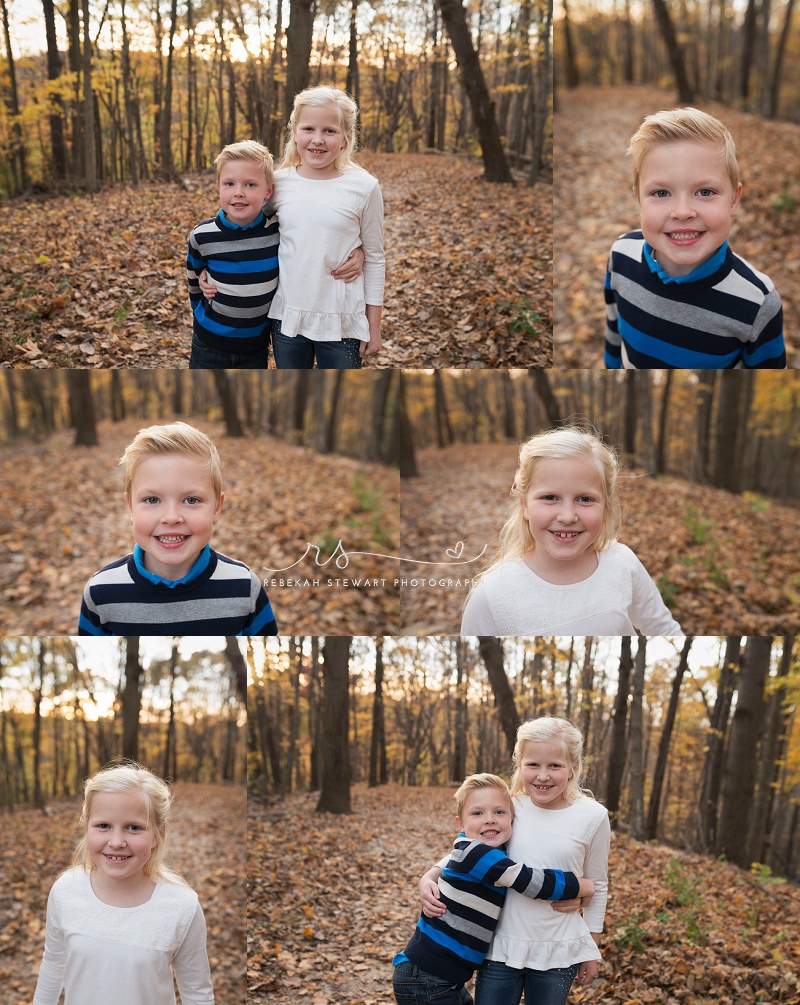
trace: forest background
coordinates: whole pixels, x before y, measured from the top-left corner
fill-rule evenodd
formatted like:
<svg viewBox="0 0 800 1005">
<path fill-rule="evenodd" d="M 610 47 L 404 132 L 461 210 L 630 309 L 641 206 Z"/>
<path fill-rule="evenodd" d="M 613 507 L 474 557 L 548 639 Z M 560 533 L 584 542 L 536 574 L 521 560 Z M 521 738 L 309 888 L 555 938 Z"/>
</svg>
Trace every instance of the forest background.
<svg viewBox="0 0 800 1005">
<path fill-rule="evenodd" d="M 395 551 L 399 538 L 399 475 L 390 463 L 396 453 L 399 375 L 391 372 L 301 371 L 25 371 L 5 370 L 0 392 L 0 485 L 9 503 L 0 519 L 0 550 L 4 571 L 0 576 L 0 634 L 74 634 L 82 591 L 91 574 L 132 550 L 130 517 L 124 499 L 124 474 L 118 460 L 138 430 L 156 422 L 188 421 L 210 435 L 220 452 L 225 504 L 211 543 L 215 549 L 249 565 L 266 584 L 281 633 L 302 630 L 393 632 L 399 627 L 399 598 L 392 578 L 369 589 L 327 586 L 326 570 L 315 564 L 315 546 L 327 562 L 341 539 L 352 554 L 350 575 L 380 578 L 378 554 Z M 321 579 L 318 585 L 305 584 L 306 577 Z"/>
<path fill-rule="evenodd" d="M 639 211 L 632 192 L 631 163 L 625 154 L 630 138 L 646 115 L 678 105 L 694 105 L 721 119 L 734 135 L 743 183 L 743 200 L 733 219 L 730 247 L 773 281 L 782 298 L 789 367 L 800 367 L 800 348 L 795 333 L 800 323 L 800 270 L 796 267 L 800 245 L 797 222 L 800 191 L 800 32 L 794 0 L 748 0 L 739 4 L 672 4 L 659 0 L 610 6 L 587 0 L 563 0 L 556 14 L 554 67 L 557 90 L 555 133 L 554 244 L 554 294 L 556 357 L 565 366 L 602 367 L 605 313 L 601 289 L 608 255 L 614 239 L 639 226 Z"/>
<path fill-rule="evenodd" d="M 0 181 L 7 196 L 30 191 L 31 184 L 51 192 L 94 191 L 106 183 L 129 182 L 91 197 L 17 201 L 0 209 L 7 263 L 0 312 L 6 358 L 18 365 L 182 365 L 187 358 L 191 321 L 183 274 L 186 238 L 194 224 L 216 212 L 216 197 L 206 171 L 222 145 L 246 137 L 263 141 L 278 156 L 294 94 L 310 84 L 345 86 L 359 102 L 365 166 L 381 180 L 387 205 L 388 272 L 383 365 L 442 365 L 549 365 L 551 354 L 552 3 L 508 0 L 465 11 L 459 0 L 401 3 L 228 2 L 93 5 L 69 0 L 62 6 L 42 0 L 45 34 L 30 32 L 38 6 L 30 0 L 3 0 L 6 79 L 0 111 Z M 503 198 L 487 195 L 486 181 L 503 185 Z M 152 206 L 158 205 L 159 233 L 153 230 Z M 470 250 L 480 242 L 480 261 Z"/>
<path fill-rule="evenodd" d="M 278 1003 L 327 1001 L 390 1003 L 390 958 L 404 946 L 418 915 L 417 880 L 447 850 L 454 837 L 453 789 L 469 772 L 492 771 L 508 776 L 516 728 L 521 721 L 540 715 L 570 716 L 586 736 L 585 786 L 608 808 L 614 829 L 610 862 L 610 894 L 600 975 L 591 988 L 572 991 L 578 1002 L 792 1002 L 800 990 L 796 928 L 800 894 L 780 877 L 797 877 L 800 747 L 797 729 L 798 654 L 794 636 L 675 639 L 615 638 L 466 639 L 296 638 L 265 641 L 252 667 L 248 690 L 250 808 L 249 1001 Z M 303 878 L 291 891 L 280 879 L 288 869 Z"/>
<path fill-rule="evenodd" d="M 593 428 L 617 453 L 622 466 L 618 489 L 623 514 L 619 539 L 635 550 L 685 633 L 705 634 L 743 629 L 764 634 L 797 630 L 800 625 L 800 564 L 797 465 L 800 384 L 796 373 L 685 371 L 595 371 L 577 370 L 488 373 L 454 371 L 403 374 L 413 451 L 401 449 L 401 538 L 405 555 L 421 563 L 405 567 L 401 601 L 404 633 L 418 635 L 457 633 L 471 581 L 493 558 L 498 535 L 508 513 L 520 441 L 537 432 L 571 421 Z"/>
<path fill-rule="evenodd" d="M 61 636 L 0 638 L 0 818 L 4 835 L 0 855 L 0 913 L 4 1004 L 19 1005 L 30 1003 L 42 952 L 47 895 L 55 877 L 69 866 L 78 837 L 84 780 L 104 765 L 121 757 L 137 761 L 171 782 L 175 797 L 168 825 L 167 862 L 197 890 L 206 917 L 212 976 L 219 1005 L 240 1005 L 244 992 L 245 926 L 245 734 L 246 642 L 221 638 L 73 639 Z"/>
</svg>

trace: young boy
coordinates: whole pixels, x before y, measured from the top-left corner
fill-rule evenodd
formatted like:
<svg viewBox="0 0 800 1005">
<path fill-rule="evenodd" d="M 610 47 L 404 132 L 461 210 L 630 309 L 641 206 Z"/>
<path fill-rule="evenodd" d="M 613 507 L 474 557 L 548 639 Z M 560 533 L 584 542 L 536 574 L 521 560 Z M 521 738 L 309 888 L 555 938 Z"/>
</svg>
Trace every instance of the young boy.
<svg viewBox="0 0 800 1005">
<path fill-rule="evenodd" d="M 273 192 L 273 158 L 265 147 L 253 140 L 226 145 L 215 161 L 221 208 L 216 216 L 197 225 L 190 236 L 186 266 L 193 320 L 193 337 L 189 368 L 267 368 L 271 321 L 267 314 L 278 283 L 278 254 L 279 234 L 277 217 L 264 212 L 264 204 Z M 201 295 L 199 278 L 204 269 L 219 291 L 212 302 Z"/>
<path fill-rule="evenodd" d="M 414 998 L 414 988 L 418 988 L 439 1005 L 463 1005 L 472 1001 L 464 985 L 484 960 L 505 899 L 506 887 L 530 897 L 548 900 L 567 900 L 594 895 L 594 882 L 560 870 L 534 869 L 512 862 L 501 850 L 511 836 L 513 806 L 507 784 L 498 776 L 484 773 L 468 776 L 455 794 L 459 834 L 441 878 L 440 894 L 447 911 L 438 918 L 420 917 L 417 927 L 405 950 L 394 957 L 393 988 L 398 1005 L 427 998 Z"/>
<path fill-rule="evenodd" d="M 781 301 L 772 281 L 730 250 L 727 240 L 742 190 L 733 140 L 722 122 L 694 108 L 677 108 L 648 116 L 631 140 L 628 152 L 633 158 L 633 190 L 641 210 L 641 230 L 625 234 L 612 246 L 605 283 L 607 319 L 605 361 L 607 368 L 786 368 Z"/>
<path fill-rule="evenodd" d="M 248 567 L 212 550 L 209 542 L 224 501 L 218 452 L 209 437 L 184 421 L 141 429 L 126 449 L 120 461 L 126 472 L 125 499 L 131 516 L 135 546 L 132 553 L 106 566 L 91 578 L 84 591 L 79 622 L 79 635 L 139 635 L 164 634 L 277 635 L 277 629 L 270 602 L 258 578 Z"/>
</svg>

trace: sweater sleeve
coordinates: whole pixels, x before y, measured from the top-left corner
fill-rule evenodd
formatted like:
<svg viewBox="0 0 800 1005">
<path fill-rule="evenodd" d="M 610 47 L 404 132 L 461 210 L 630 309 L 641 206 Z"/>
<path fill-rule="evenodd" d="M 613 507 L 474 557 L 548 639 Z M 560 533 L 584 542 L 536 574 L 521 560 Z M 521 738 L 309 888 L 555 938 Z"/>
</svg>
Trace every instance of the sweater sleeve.
<svg viewBox="0 0 800 1005">
<path fill-rule="evenodd" d="M 35 1005 L 57 1005 L 63 984 L 66 961 L 66 942 L 64 932 L 58 917 L 57 899 L 52 888 L 47 903 L 45 943 L 43 956 L 33 1000 Z"/>
<path fill-rule="evenodd" d="M 106 631 L 100 619 L 95 606 L 92 600 L 90 590 L 90 583 L 85 588 L 81 604 L 79 619 L 78 630 L 78 635 L 97 636 L 110 636 L 112 633 Z"/>
<path fill-rule="evenodd" d="M 654 582 L 638 558 L 635 558 L 635 565 L 633 585 L 633 597 L 629 613 L 632 623 L 641 634 L 684 637 L 679 624 L 674 619 L 665 604 Z"/>
<path fill-rule="evenodd" d="M 604 814 L 589 842 L 584 859 L 584 876 L 595 883 L 595 893 L 584 910 L 584 919 L 590 931 L 594 933 L 602 933 L 608 896 L 608 863 L 611 835 L 608 813 Z"/>
<path fill-rule="evenodd" d="M 172 963 L 181 997 L 182 1005 L 214 1005 L 214 996 L 210 973 L 206 944 L 206 927 L 202 909 L 199 902 L 182 944 L 174 957 Z"/>
<path fill-rule="evenodd" d="M 245 625 L 239 633 L 239 636 L 274 636 L 278 634 L 276 622 L 271 604 L 263 587 L 260 582 L 253 612 Z M 258 582 L 254 574 L 254 579 Z"/>
<path fill-rule="evenodd" d="M 746 343 L 742 350 L 742 359 L 744 368 L 786 369 L 786 357 L 783 332 L 783 320 L 781 300 L 777 291 L 773 288 L 762 304 L 753 327 L 754 334 L 758 333 L 753 341 Z"/>
<path fill-rule="evenodd" d="M 366 305 L 383 306 L 385 279 L 384 229 L 384 208 L 380 186 L 376 183 L 368 193 L 362 214 L 360 233 L 365 259 L 363 268 L 364 296 Z"/>
<path fill-rule="evenodd" d="M 509 888 L 530 898 L 554 901 L 573 899 L 579 895 L 578 879 L 574 873 L 555 869 L 544 869 L 532 868 L 512 860 L 497 848 L 493 848 L 475 840 L 468 848 L 461 866 L 472 879 L 495 886 Z"/>
<path fill-rule="evenodd" d="M 621 366 L 621 341 L 618 328 L 618 310 L 611 282 L 611 255 L 609 257 L 604 286 L 604 296 L 606 312 L 605 343 L 605 362 L 606 368 L 618 370 Z"/>
<path fill-rule="evenodd" d="M 462 619 L 460 634 L 464 636 L 497 635 L 497 627 L 489 604 L 488 591 L 485 580 L 481 580 L 469 595 Z"/>
</svg>

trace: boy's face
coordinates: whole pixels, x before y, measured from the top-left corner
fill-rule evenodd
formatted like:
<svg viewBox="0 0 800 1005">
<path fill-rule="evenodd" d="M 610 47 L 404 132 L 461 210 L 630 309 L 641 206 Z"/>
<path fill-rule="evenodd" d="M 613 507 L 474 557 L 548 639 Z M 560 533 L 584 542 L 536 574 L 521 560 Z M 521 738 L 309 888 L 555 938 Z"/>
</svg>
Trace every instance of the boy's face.
<svg viewBox="0 0 800 1005">
<path fill-rule="evenodd" d="M 134 473 L 127 502 L 131 514 L 134 538 L 144 553 L 144 565 L 147 570 L 167 580 L 179 580 L 188 573 L 211 538 L 213 527 L 221 512 L 224 496 L 217 503 L 208 468 L 196 459 L 180 454 L 147 457 L 139 463 Z"/>
<path fill-rule="evenodd" d="M 265 201 L 271 196 L 274 185 L 268 186 L 263 172 L 257 163 L 246 160 L 232 160 L 223 165 L 218 180 L 221 207 L 230 222 L 239 226 L 248 226 L 255 221 Z"/>
<path fill-rule="evenodd" d="M 644 156 L 640 173 L 638 199 L 641 212 L 641 228 L 647 241 L 655 251 L 657 261 L 668 275 L 675 277 L 686 275 L 709 259 L 728 238 L 732 217 L 738 206 L 741 195 L 741 182 L 734 191 L 726 169 L 722 152 L 709 145 L 692 140 L 657 145 Z"/>
<path fill-rule="evenodd" d="M 492 847 L 503 846 L 510 838 L 513 818 L 508 794 L 494 785 L 473 790 L 468 794 L 461 812 L 461 818 L 457 817 L 457 823 L 468 839 L 480 841 Z"/>
</svg>

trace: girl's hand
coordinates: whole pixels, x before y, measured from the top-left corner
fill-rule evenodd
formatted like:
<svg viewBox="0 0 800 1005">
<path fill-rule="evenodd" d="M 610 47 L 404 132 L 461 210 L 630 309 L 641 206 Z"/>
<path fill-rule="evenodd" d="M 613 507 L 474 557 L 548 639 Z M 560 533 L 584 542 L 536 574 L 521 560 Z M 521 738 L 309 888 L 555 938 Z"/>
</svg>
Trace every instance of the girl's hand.
<svg viewBox="0 0 800 1005">
<path fill-rule="evenodd" d="M 332 277 L 338 280 L 342 280 L 346 283 L 350 283 L 359 277 L 362 273 L 365 256 L 362 248 L 360 246 L 351 251 L 346 260 L 331 273 Z"/>
<path fill-rule="evenodd" d="M 571 900 L 560 901 L 552 902 L 552 909 L 564 913 L 570 913 L 578 911 L 584 906 L 583 900 L 581 897 Z"/>
<path fill-rule="evenodd" d="M 372 334 L 368 343 L 361 341 L 359 351 L 361 357 L 363 358 L 374 355 L 380 351 L 382 344 L 380 333 L 373 335 Z"/>
<path fill-rule="evenodd" d="M 204 269 L 198 278 L 200 289 L 203 295 L 206 300 L 212 300 L 216 295 L 218 291 L 217 287 L 211 283 L 208 279 L 207 271 Z"/>
<path fill-rule="evenodd" d="M 593 960 L 581 963 L 577 974 L 574 983 L 583 986 L 590 984 L 597 974 L 598 961 Z"/>
<path fill-rule="evenodd" d="M 434 866 L 429 872 L 424 875 L 419 883 L 420 901 L 423 913 L 427 917 L 433 918 L 443 915 L 446 911 L 445 905 L 441 902 L 439 889 L 436 881 L 441 872 Z"/>
</svg>

